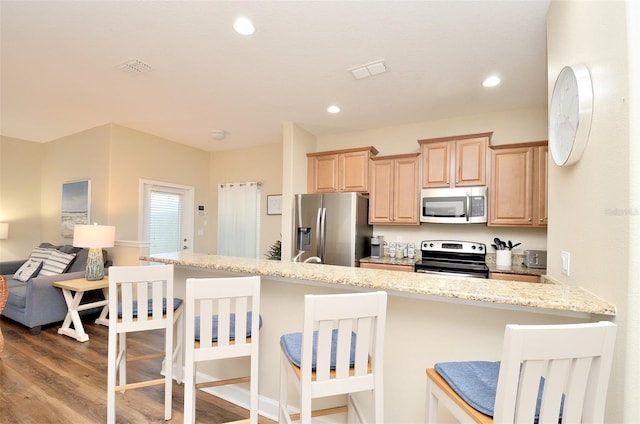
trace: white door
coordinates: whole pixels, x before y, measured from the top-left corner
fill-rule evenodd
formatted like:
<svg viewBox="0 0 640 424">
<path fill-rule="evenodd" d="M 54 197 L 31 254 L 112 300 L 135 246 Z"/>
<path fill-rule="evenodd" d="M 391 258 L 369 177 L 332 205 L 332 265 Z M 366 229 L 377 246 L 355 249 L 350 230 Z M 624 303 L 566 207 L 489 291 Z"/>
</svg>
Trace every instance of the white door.
<svg viewBox="0 0 640 424">
<path fill-rule="evenodd" d="M 141 192 L 142 214 L 140 228 L 141 232 L 140 239 L 149 242 L 149 254 L 153 255 L 166 253 L 193 252 L 193 231 L 194 189 L 192 187 L 147 180 L 141 180 Z"/>
</svg>

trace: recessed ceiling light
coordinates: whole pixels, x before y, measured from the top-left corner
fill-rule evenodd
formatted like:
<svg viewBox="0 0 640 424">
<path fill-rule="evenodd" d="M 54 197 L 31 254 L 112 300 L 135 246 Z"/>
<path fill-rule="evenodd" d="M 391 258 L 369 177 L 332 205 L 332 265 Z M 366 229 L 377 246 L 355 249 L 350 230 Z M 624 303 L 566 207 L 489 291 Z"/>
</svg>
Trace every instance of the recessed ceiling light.
<svg viewBox="0 0 640 424">
<path fill-rule="evenodd" d="M 340 112 L 340 108 L 339 107 L 335 105 L 332 105 L 327 108 L 328 113 L 335 114 Z"/>
<path fill-rule="evenodd" d="M 252 23 L 249 19 L 242 17 L 236 19 L 233 25 L 234 30 L 239 33 L 243 35 L 251 35 L 255 33 L 255 29 Z"/>
<path fill-rule="evenodd" d="M 484 80 L 482 84 L 485 87 L 493 87 L 499 85 L 501 81 L 499 77 L 495 76 L 491 76 Z"/>
</svg>

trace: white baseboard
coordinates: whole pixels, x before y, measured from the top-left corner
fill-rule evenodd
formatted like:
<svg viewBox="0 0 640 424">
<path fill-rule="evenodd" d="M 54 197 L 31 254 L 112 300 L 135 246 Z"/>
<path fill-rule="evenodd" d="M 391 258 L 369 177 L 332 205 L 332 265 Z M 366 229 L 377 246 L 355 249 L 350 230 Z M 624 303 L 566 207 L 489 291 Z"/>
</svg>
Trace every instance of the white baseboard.
<svg viewBox="0 0 640 424">
<path fill-rule="evenodd" d="M 250 397 L 248 383 L 241 383 L 232 385 L 201 389 L 229 402 L 249 410 L 249 401 Z M 259 396 L 258 405 L 259 415 L 274 421 L 278 422 L 279 412 L 279 401 L 263 396 Z M 332 416 L 326 416 L 314 418 L 313 422 L 319 424 L 337 424 L 346 422 L 346 414 L 343 413 Z M 207 381 L 215 381 L 219 379 L 206 374 L 197 373 L 196 378 L 196 382 Z M 292 408 L 292 412 L 300 412 Z"/>
</svg>

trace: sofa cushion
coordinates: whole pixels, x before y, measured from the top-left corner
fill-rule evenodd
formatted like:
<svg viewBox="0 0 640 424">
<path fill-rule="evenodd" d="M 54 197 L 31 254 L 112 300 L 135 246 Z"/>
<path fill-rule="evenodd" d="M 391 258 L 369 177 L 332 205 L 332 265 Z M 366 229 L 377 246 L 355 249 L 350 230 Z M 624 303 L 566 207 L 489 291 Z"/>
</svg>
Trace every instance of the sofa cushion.
<svg viewBox="0 0 640 424">
<path fill-rule="evenodd" d="M 43 264 L 42 269 L 39 274 L 44 276 L 60 274 L 64 273 L 73 259 L 75 258 L 76 254 L 69 254 L 54 250 L 49 257 L 45 260 Z"/>
<path fill-rule="evenodd" d="M 24 309 L 26 306 L 26 300 L 27 284 L 14 279 L 8 279 L 9 292 L 7 300 L 7 305 L 12 305 L 20 309 Z"/>
<path fill-rule="evenodd" d="M 42 247 L 42 244 L 41 246 L 34 248 L 29 258 L 30 259 L 38 260 L 44 262 L 50 256 L 52 252 L 56 250 L 55 247 Z"/>
<path fill-rule="evenodd" d="M 39 260 L 32 259 L 28 259 L 16 272 L 13 277 L 14 279 L 22 282 L 26 282 L 30 278 L 37 275 L 41 267 L 42 267 L 43 261 Z"/>
<path fill-rule="evenodd" d="M 61 252 L 71 254 L 77 254 L 83 248 L 73 246 L 71 245 L 60 245 L 55 248 Z"/>
</svg>

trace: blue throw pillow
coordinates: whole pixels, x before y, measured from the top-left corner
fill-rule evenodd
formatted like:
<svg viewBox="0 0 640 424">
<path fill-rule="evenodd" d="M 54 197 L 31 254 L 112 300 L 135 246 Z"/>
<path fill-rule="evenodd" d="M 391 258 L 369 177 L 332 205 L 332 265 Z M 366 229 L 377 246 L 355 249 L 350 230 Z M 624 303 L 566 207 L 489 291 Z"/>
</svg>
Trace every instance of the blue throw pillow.
<svg viewBox="0 0 640 424">
<path fill-rule="evenodd" d="M 212 341 L 217 343 L 218 337 L 218 316 L 213 314 L 212 319 Z M 230 340 L 235 340 L 235 313 L 230 314 Z M 246 337 L 251 337 L 252 331 L 252 312 L 247 312 L 247 322 Z M 195 318 L 195 340 L 200 341 L 200 315 Z M 263 327 L 262 326 L 262 318 L 263 317 L 259 316 L 259 328 Z"/>
<path fill-rule="evenodd" d="M 152 299 L 148 299 L 147 316 L 152 315 L 153 311 L 153 303 Z M 135 319 L 138 315 L 138 303 L 134 299 L 133 306 L 133 316 Z M 182 299 L 174 298 L 173 305 L 174 312 L 182 303 Z M 162 313 L 165 314 L 166 312 L 166 298 L 163 298 Z M 118 317 L 121 318 L 122 316 L 122 306 L 120 303 L 118 306 Z"/>
<path fill-rule="evenodd" d="M 484 414 L 493 417 L 495 400 L 497 389 L 500 362 L 474 361 L 467 361 L 463 362 L 448 362 L 435 364 L 434 368 L 457 394 L 475 409 Z M 544 386 L 544 377 L 540 382 L 536 407 L 535 417 L 536 423 L 538 419 Z M 562 411 L 564 396 L 563 394 L 560 411 Z"/>
<path fill-rule="evenodd" d="M 281 336 L 281 343 L 285 353 L 290 361 L 298 367 L 301 366 L 302 333 L 291 333 Z M 338 330 L 334 329 L 332 332 L 330 364 L 330 369 L 335 371 L 336 365 L 336 357 Z M 314 331 L 313 336 L 312 361 L 312 370 L 316 371 L 317 351 L 317 331 Z M 356 334 L 352 332 L 351 338 L 350 357 L 350 367 L 354 366 L 355 360 Z"/>
</svg>

